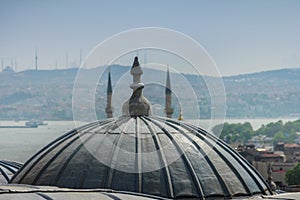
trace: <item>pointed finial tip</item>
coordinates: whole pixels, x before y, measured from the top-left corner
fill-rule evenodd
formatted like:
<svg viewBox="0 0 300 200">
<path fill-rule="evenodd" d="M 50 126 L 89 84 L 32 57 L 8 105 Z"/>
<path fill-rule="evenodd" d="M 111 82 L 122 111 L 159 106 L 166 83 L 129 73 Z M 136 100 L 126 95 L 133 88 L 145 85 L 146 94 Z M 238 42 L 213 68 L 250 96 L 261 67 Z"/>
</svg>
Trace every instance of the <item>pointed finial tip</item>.
<svg viewBox="0 0 300 200">
<path fill-rule="evenodd" d="M 134 62 L 132 67 L 135 67 L 140 65 L 138 59 L 137 55 L 134 59 Z"/>
</svg>

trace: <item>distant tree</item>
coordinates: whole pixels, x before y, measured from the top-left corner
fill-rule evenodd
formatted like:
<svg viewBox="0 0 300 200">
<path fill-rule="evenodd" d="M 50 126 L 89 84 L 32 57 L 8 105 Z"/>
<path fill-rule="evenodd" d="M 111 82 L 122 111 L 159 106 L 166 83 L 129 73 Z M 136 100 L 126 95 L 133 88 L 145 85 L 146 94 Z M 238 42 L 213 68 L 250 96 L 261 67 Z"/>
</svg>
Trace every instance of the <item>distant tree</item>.
<svg viewBox="0 0 300 200">
<path fill-rule="evenodd" d="M 281 132 L 277 132 L 274 136 L 274 138 L 273 143 L 284 142 L 285 141 L 285 137 L 283 133 Z"/>
<path fill-rule="evenodd" d="M 275 122 L 276 123 L 272 122 L 266 125 L 262 126 L 256 131 L 256 135 L 265 135 L 270 137 L 274 137 L 276 133 L 281 132 L 283 132 L 283 123 L 280 119 L 279 121 Z"/>
<path fill-rule="evenodd" d="M 300 120 L 284 123 L 280 119 L 279 121 L 266 124 L 261 126 L 258 130 L 254 131 L 250 123 L 249 122 L 232 124 L 226 123 L 222 126 L 222 124 L 216 125 L 212 130 L 216 135 L 221 133 L 220 138 L 224 140 L 229 143 L 237 142 L 244 143 L 256 135 L 263 135 L 274 138 L 274 143 L 280 142 L 293 143 L 297 137 L 300 137 L 295 133 L 300 132 Z"/>
<path fill-rule="evenodd" d="M 286 176 L 286 182 L 290 185 L 299 185 L 300 183 L 300 163 L 298 163 L 295 168 L 294 168 L 291 170 L 287 171 Z"/>
<path fill-rule="evenodd" d="M 213 133 L 217 134 L 221 132 L 220 138 L 224 140 L 229 143 L 235 142 L 239 141 L 237 142 L 243 143 L 250 139 L 253 135 L 253 129 L 250 123 L 249 122 L 245 122 L 247 123 L 241 124 L 242 123 L 232 124 L 224 123 L 223 128 L 221 124 L 217 125 L 212 129 Z"/>
</svg>

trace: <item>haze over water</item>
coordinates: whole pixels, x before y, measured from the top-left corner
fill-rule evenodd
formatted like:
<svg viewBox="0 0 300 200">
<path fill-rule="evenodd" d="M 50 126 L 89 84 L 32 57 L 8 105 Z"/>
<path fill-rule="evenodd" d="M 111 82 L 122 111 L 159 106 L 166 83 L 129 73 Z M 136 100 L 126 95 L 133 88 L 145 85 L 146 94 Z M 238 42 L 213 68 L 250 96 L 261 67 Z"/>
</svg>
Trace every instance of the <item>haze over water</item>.
<svg viewBox="0 0 300 200">
<path fill-rule="evenodd" d="M 45 126 L 40 126 L 37 128 L 0 128 L 0 138 L 1 136 L 0 145 L 0 159 L 16 161 L 23 163 L 36 153 L 36 152 L 49 143 L 63 134 L 75 128 L 75 125 L 73 121 L 45 121 L 49 124 Z M 284 122 L 297 120 L 295 118 L 277 119 L 263 118 L 265 119 L 229 119 L 225 122 L 232 123 L 239 123 L 250 122 L 254 130 L 258 129 L 261 125 L 280 120 Z M 195 124 L 199 123 L 200 127 L 206 128 L 208 126 L 209 120 L 191 120 L 187 121 Z M 14 125 L 18 124 L 21 125 L 25 123 L 24 121 L 17 122 L 13 121 L 0 121 L 0 125 Z M 85 124 L 89 122 L 81 122 L 80 125 Z"/>
</svg>

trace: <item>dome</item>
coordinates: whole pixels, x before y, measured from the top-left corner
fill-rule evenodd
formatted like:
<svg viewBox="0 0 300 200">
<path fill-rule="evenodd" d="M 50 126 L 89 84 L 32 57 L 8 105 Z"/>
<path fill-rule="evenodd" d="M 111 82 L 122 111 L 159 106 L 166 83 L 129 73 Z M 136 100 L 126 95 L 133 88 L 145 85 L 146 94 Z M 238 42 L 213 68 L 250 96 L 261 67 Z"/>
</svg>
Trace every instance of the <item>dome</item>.
<svg viewBox="0 0 300 200">
<path fill-rule="evenodd" d="M 151 115 L 151 106 L 142 94 L 143 84 L 132 84 L 135 88 L 132 96 L 125 105 L 124 116 L 97 121 L 77 128 L 67 133 L 50 143 L 29 159 L 9 182 L 16 184 L 42 185 L 81 189 L 92 189 L 96 188 L 139 193 L 174 199 L 195 199 L 238 198 L 242 196 L 252 196 L 256 194 L 273 194 L 263 179 L 249 163 L 234 150 L 211 133 L 189 123 L 168 118 Z M 138 77 L 133 79 L 139 81 Z M 135 62 L 134 66 L 139 64 Z"/>
<path fill-rule="evenodd" d="M 188 123 L 184 123 L 174 120 L 152 116 L 141 116 L 135 117 L 125 116 L 115 120 L 111 119 L 88 124 L 65 134 L 45 147 L 29 160 L 24 166 L 13 178 L 11 183 L 38 185 L 47 185 L 70 188 L 101 188 L 122 191 L 128 191 L 148 194 L 171 198 L 188 197 L 219 197 L 250 196 L 254 194 L 269 194 L 268 187 L 260 176 L 240 155 L 219 139 L 205 131 Z M 157 158 L 165 167 L 150 172 L 147 168 L 154 162 L 142 154 L 147 152 L 157 152 Z M 102 143 L 107 139 L 115 143 L 121 148 L 131 152 L 140 153 L 139 156 L 129 158 L 113 145 L 106 145 Z M 132 173 L 137 167 L 146 168 L 140 173 Z M 106 160 L 111 166 L 106 165 Z M 122 167 L 126 170 L 121 171 Z"/>
</svg>

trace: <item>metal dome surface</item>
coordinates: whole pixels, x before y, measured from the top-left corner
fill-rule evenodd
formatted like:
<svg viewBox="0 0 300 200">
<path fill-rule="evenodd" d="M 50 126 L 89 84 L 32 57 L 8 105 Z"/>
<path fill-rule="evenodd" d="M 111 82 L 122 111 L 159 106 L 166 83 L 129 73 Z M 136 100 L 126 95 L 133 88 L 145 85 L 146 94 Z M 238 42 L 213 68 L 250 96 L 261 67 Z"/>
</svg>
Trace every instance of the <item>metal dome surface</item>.
<svg viewBox="0 0 300 200">
<path fill-rule="evenodd" d="M 265 182 L 252 166 L 230 147 L 213 135 L 200 128 L 185 122 L 153 116 L 123 116 L 116 119 L 110 119 L 94 122 L 68 132 L 46 146 L 30 159 L 24 165 L 10 181 L 12 183 L 36 185 L 46 185 L 70 188 L 93 188 L 110 189 L 118 191 L 127 191 L 152 195 L 174 199 L 175 198 L 228 198 L 244 196 L 252 196 L 256 194 L 268 194 L 272 193 Z M 155 156 L 146 156 L 150 152 Z M 129 151 L 133 154 L 125 154 Z"/>
</svg>

